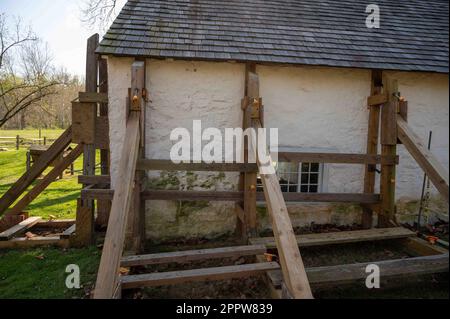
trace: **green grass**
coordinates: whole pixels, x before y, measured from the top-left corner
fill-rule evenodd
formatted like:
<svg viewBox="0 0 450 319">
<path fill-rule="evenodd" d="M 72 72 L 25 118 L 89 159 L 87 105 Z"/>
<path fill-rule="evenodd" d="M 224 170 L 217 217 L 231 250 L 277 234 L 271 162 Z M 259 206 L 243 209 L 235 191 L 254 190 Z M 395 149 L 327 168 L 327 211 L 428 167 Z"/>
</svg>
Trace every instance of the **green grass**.
<svg viewBox="0 0 450 319">
<path fill-rule="evenodd" d="M 73 249 L 65 250 L 49 248 L 43 249 L 36 249 L 24 251 L 0 251 L 0 299 L 55 299 L 88 298 L 89 292 L 94 284 L 100 258 L 100 251 L 94 247 L 82 249 Z M 67 274 L 66 267 L 71 264 L 75 264 L 79 266 L 80 270 L 80 277 L 81 289 L 68 289 L 65 284 Z"/>
<path fill-rule="evenodd" d="M 100 257 L 100 252 L 95 246 L 90 248 L 65 250 L 50 248 L 40 249 L 0 251 L 0 299 L 47 299 L 80 298 L 86 297 L 86 293 L 94 283 Z M 51 215 L 59 219 L 66 219 L 75 218 L 76 212 L 76 200 L 80 195 L 81 186 L 77 183 L 77 175 L 73 176 L 66 174 L 63 179 L 54 182 L 36 199 L 25 210 L 32 216 L 39 216 L 49 220 Z M 17 151 L 9 147 L 8 151 L 0 153 L 0 198 L 26 170 L 26 155 L 27 149 L 24 147 Z M 81 283 L 83 287 L 79 290 L 70 290 L 65 286 L 66 268 L 70 264 L 77 264 L 81 271 Z M 26 138 L 38 138 L 38 130 L 12 131 L 0 130 L 0 136 L 14 136 L 19 135 Z M 43 130 L 41 135 L 51 139 L 55 139 L 64 131 L 60 130 Z M 82 155 L 75 163 L 75 170 L 82 170 Z"/>
<path fill-rule="evenodd" d="M 66 174 L 62 180 L 58 180 L 54 182 L 33 201 L 26 210 L 31 216 L 40 216 L 47 220 L 51 215 L 59 219 L 66 219 L 75 218 L 76 208 L 76 200 L 80 195 L 80 186 L 77 180 L 77 175 L 71 176 Z M 0 196 L 2 196 L 11 186 L 26 170 L 26 149 L 20 149 L 20 151 L 12 150 L 5 152 L 0 152 Z M 82 155 L 75 163 L 75 170 L 82 170 Z M 31 187 L 36 184 L 35 183 Z"/>
</svg>

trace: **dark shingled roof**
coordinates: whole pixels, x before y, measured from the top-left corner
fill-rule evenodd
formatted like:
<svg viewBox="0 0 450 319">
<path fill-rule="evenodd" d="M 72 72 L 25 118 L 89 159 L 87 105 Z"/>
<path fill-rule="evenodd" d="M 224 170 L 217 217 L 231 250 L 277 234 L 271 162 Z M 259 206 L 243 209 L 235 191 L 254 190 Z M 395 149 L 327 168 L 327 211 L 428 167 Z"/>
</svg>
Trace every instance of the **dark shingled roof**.
<svg viewBox="0 0 450 319">
<path fill-rule="evenodd" d="M 105 55 L 206 60 L 227 60 L 333 66 L 340 67 L 373 68 L 412 71 L 427 71 L 448 73 L 448 0 L 344 0 L 340 1 L 292 0 L 226 0 L 129 0 L 101 42 L 97 52 Z M 366 29 L 366 8 L 367 4 L 379 4 L 381 12 L 381 29 Z"/>
</svg>

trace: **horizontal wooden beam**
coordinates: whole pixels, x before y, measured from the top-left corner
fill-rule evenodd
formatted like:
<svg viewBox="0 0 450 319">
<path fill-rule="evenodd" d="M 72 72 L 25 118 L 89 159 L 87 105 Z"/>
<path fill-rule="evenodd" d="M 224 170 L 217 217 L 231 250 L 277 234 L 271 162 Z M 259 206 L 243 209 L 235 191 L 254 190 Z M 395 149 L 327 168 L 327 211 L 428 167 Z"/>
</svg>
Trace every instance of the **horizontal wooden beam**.
<svg viewBox="0 0 450 319">
<path fill-rule="evenodd" d="M 149 170 L 158 171 L 208 171 L 212 172 L 216 171 L 221 172 L 257 172 L 257 164 L 233 163 L 213 163 L 209 164 L 203 163 L 184 163 L 176 164 L 169 160 L 151 160 L 143 159 L 138 161 L 137 169 L 140 170 L 151 171 Z"/>
<path fill-rule="evenodd" d="M 208 268 L 179 271 L 168 272 L 126 276 L 122 277 L 121 280 L 122 289 L 130 289 L 156 286 L 180 284 L 188 282 L 211 281 L 227 280 L 229 279 L 246 277 L 263 274 L 268 271 L 272 270 L 279 269 L 278 263 L 274 262 L 269 262 L 265 263 L 247 264 L 242 265 Z"/>
<path fill-rule="evenodd" d="M 144 191 L 141 196 L 141 199 L 146 200 L 169 200 L 192 201 L 230 201 L 235 202 L 243 200 L 243 192 L 219 191 Z"/>
<path fill-rule="evenodd" d="M 7 230 L 1 233 L 0 234 L 0 241 L 6 241 L 19 234 L 24 232 L 32 227 L 42 220 L 42 218 L 40 217 L 31 217 L 27 219 L 14 226 Z"/>
<path fill-rule="evenodd" d="M 58 235 L 54 237 L 36 237 L 28 239 L 29 238 L 16 238 L 6 241 L 0 241 L 0 249 L 28 249 L 32 248 L 41 247 L 53 246 L 63 248 L 69 248 L 70 244 L 69 240 L 65 239 L 61 239 Z"/>
<path fill-rule="evenodd" d="M 106 175 L 89 176 L 81 175 L 79 176 L 78 177 L 78 182 L 79 184 L 88 185 L 109 185 L 111 184 L 111 180 L 110 176 Z"/>
<path fill-rule="evenodd" d="M 87 92 L 79 92 L 79 102 L 82 103 L 108 103 L 108 95 L 107 93 Z"/>
<path fill-rule="evenodd" d="M 122 257 L 121 267 L 129 267 L 151 265 L 169 263 L 183 263 L 195 261 L 226 258 L 233 257 L 252 256 L 266 253 L 266 249 L 264 245 L 253 245 L 247 246 L 228 247 L 211 249 L 195 250 L 153 254 L 149 255 L 132 256 Z"/>
<path fill-rule="evenodd" d="M 422 141 L 410 128 L 405 120 L 398 116 L 397 121 L 398 137 L 408 151 L 427 175 L 444 199 L 449 203 L 449 174 L 445 167 L 442 165 Z"/>
<path fill-rule="evenodd" d="M 374 165 L 378 164 L 395 165 L 399 163 L 399 157 L 397 156 L 393 157 L 389 156 L 374 155 L 360 154 L 338 153 L 314 153 L 292 152 L 279 152 L 278 157 L 279 161 L 284 161 L 302 163 L 323 163 L 346 164 Z"/>
<path fill-rule="evenodd" d="M 388 102 L 388 96 L 385 92 L 384 94 L 378 94 L 368 97 L 368 106 L 374 106 L 384 104 Z"/>
<path fill-rule="evenodd" d="M 193 201 L 226 201 L 237 202 L 243 200 L 243 192 L 229 191 L 175 191 L 153 190 L 142 192 L 141 197 L 144 200 L 170 200 Z M 361 194 L 341 193 L 337 194 L 333 193 L 283 193 L 286 202 L 317 202 L 348 203 L 371 204 L 377 204 L 381 201 L 379 194 Z M 114 190 L 106 189 L 84 189 L 80 192 L 83 199 L 102 200 L 111 200 L 114 194 Z M 257 201 L 264 201 L 265 198 L 263 193 L 257 193 Z"/>
<path fill-rule="evenodd" d="M 74 219 L 67 219 L 63 220 L 56 220 L 46 221 L 42 221 L 36 224 L 35 227 L 41 229 L 66 229 L 70 227 L 75 224 L 76 220 Z"/>
<path fill-rule="evenodd" d="M 73 236 L 76 230 L 76 226 L 75 224 L 71 226 L 67 229 L 61 234 L 61 239 L 68 239 L 72 236 Z"/>
<path fill-rule="evenodd" d="M 366 269 L 368 265 L 373 264 L 377 265 L 380 269 L 381 276 L 382 280 L 398 277 L 414 276 L 439 273 L 445 273 L 449 271 L 449 254 L 432 256 L 401 259 L 352 264 L 332 266 L 310 268 L 306 270 L 310 283 L 316 287 L 329 286 L 339 284 L 347 284 L 366 279 L 367 277 Z M 274 287 L 281 288 L 282 278 L 281 272 L 275 270 L 268 273 L 270 279 Z"/>
<path fill-rule="evenodd" d="M 286 202 L 321 202 L 325 203 L 329 202 L 336 203 L 350 203 L 371 204 L 375 204 L 379 203 L 380 199 L 379 194 L 364 194 L 342 193 L 283 193 L 283 196 Z M 264 199 L 263 193 L 257 193 L 257 201 L 263 201 Z"/>
<path fill-rule="evenodd" d="M 361 242 L 401 239 L 415 236 L 415 233 L 403 227 L 395 227 L 397 228 L 374 229 L 328 233 L 324 233 L 300 235 L 296 236 L 299 247 L 310 247 L 330 245 L 345 244 Z M 273 237 L 263 237 L 261 238 L 252 238 L 248 241 L 254 245 L 263 245 L 270 249 L 276 248 L 276 244 Z"/>
</svg>

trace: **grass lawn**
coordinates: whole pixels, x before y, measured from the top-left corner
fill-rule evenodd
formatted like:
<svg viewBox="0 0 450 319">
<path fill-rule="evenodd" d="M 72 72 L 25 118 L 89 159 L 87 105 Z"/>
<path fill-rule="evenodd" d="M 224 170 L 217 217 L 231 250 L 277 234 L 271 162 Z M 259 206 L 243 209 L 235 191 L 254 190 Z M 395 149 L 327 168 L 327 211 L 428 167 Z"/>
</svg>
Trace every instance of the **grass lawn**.
<svg viewBox="0 0 450 319">
<path fill-rule="evenodd" d="M 78 298 L 88 298 L 90 291 L 95 283 L 96 275 L 101 254 L 100 250 L 95 247 L 80 249 L 70 249 L 66 250 L 50 248 L 36 249 L 23 251 L 19 250 L 9 251 L 0 251 L 0 299 L 55 299 Z M 65 284 L 67 274 L 66 267 L 71 264 L 75 264 L 79 266 L 80 270 L 80 281 L 81 285 L 80 289 L 68 289 Z"/>
<path fill-rule="evenodd" d="M 90 248 L 65 250 L 52 248 L 0 251 L 0 299 L 7 298 L 44 299 L 81 298 L 86 297 L 86 290 L 90 289 L 94 283 L 101 253 L 95 246 Z M 26 210 L 32 216 L 40 216 L 48 220 L 51 215 L 59 219 L 66 219 L 75 218 L 76 210 L 76 200 L 80 195 L 81 186 L 77 183 L 77 175 L 71 176 L 66 174 L 62 180 L 58 180 L 53 183 L 36 199 L 30 204 Z M 8 146 L 9 151 L 0 152 L 0 198 L 9 188 L 26 170 L 26 155 L 27 149 L 24 147 L 17 151 Z M 65 286 L 66 268 L 68 264 L 76 264 L 80 267 L 82 288 L 78 290 L 70 290 Z M 14 136 L 18 135 L 29 138 L 38 138 L 38 130 L 12 131 L 6 131 L 0 130 L 0 136 Z M 64 131 L 60 130 L 43 130 L 41 135 L 52 139 L 56 138 Z M 82 155 L 75 163 L 75 170 L 82 170 Z"/>
</svg>

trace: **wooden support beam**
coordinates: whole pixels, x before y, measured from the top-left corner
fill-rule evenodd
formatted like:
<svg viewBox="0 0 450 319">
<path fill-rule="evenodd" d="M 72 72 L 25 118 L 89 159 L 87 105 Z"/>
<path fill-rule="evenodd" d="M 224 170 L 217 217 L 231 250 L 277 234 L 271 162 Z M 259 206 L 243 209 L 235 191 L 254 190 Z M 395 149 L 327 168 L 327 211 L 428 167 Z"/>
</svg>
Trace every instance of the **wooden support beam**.
<svg viewBox="0 0 450 319">
<path fill-rule="evenodd" d="M 234 202 L 242 200 L 243 196 L 243 192 L 236 192 L 226 191 L 222 192 L 212 191 L 146 191 L 142 193 L 142 200 L 169 200 L 192 201 L 229 201 Z"/>
<path fill-rule="evenodd" d="M 111 172 L 109 171 L 110 163 L 109 140 L 109 122 L 108 115 L 109 111 L 108 102 L 108 73 L 107 60 L 99 57 L 99 95 L 105 97 L 97 103 L 100 103 L 99 110 L 100 117 L 105 119 L 103 122 L 107 124 L 107 130 L 105 129 L 100 130 L 101 125 L 98 121 L 95 127 L 99 128 L 98 132 L 101 132 L 103 139 L 96 135 L 96 147 L 100 148 L 101 174 L 103 175 L 107 175 Z M 98 143 L 101 139 L 102 141 L 107 140 L 108 147 L 106 148 Z M 105 218 L 104 216 L 99 218 Z"/>
<path fill-rule="evenodd" d="M 412 256 L 432 256 L 437 255 L 448 254 L 448 249 L 443 248 L 437 245 L 433 245 L 426 241 L 420 238 L 416 237 L 410 237 L 401 241 L 399 246 Z"/>
<path fill-rule="evenodd" d="M 204 163 L 185 163 L 175 164 L 169 160 L 154 160 L 142 159 L 138 161 L 138 170 L 149 171 L 191 171 L 230 172 L 257 172 L 257 165 L 255 164 L 225 163 L 214 163 L 210 164 Z"/>
<path fill-rule="evenodd" d="M 76 220 L 74 219 L 67 219 L 61 220 L 63 219 L 59 220 L 43 221 L 42 221 L 37 224 L 36 223 L 36 228 L 43 229 L 66 229 L 70 227 L 75 224 Z"/>
<path fill-rule="evenodd" d="M 115 191 L 102 255 L 94 294 L 94 299 L 109 299 L 113 297 L 119 283 L 119 274 L 120 262 L 123 251 L 127 221 L 133 197 L 133 188 L 139 149 L 140 132 L 139 127 L 140 117 L 140 113 L 136 112 L 131 112 L 127 122 L 126 132 L 119 165 L 119 172 L 117 177 L 121 182 L 117 184 Z"/>
<path fill-rule="evenodd" d="M 86 68 L 86 72 L 85 89 L 86 93 L 97 93 L 98 77 L 98 58 L 95 52 L 98 46 L 99 42 L 99 35 L 95 34 L 87 40 Z M 95 175 L 96 157 L 96 152 L 94 142 L 84 145 L 83 170 L 83 175 Z M 97 104 L 92 102 L 92 106 L 89 111 L 90 113 L 89 117 L 95 118 L 97 115 Z M 87 205 L 93 208 L 93 204 L 92 202 Z"/>
<path fill-rule="evenodd" d="M 102 103 L 107 104 L 108 102 L 108 96 L 107 92 L 79 92 L 79 102 L 82 103 Z"/>
<path fill-rule="evenodd" d="M 398 92 L 398 84 L 396 80 L 385 78 L 384 82 L 386 93 L 388 96 L 388 102 L 382 106 L 381 115 L 381 151 L 383 156 L 397 156 L 397 121 L 398 99 L 396 96 Z M 378 219 L 378 227 L 390 227 L 395 221 L 395 197 L 396 175 L 396 166 L 384 163 L 381 167 L 380 189 L 381 197 L 381 210 Z"/>
<path fill-rule="evenodd" d="M 377 156 L 378 152 L 379 133 L 380 121 L 380 105 L 378 104 L 371 105 L 369 101 L 369 118 L 368 123 L 367 146 L 367 156 Z M 364 180 L 364 193 L 369 194 L 373 194 L 375 191 L 376 164 L 382 164 L 380 163 L 366 163 L 366 166 Z M 382 93 L 382 71 L 378 70 L 372 70 L 371 91 L 371 95 L 376 95 Z M 362 225 L 366 230 L 373 226 L 373 210 L 369 207 L 363 206 Z"/>
<path fill-rule="evenodd" d="M 76 229 L 76 225 L 75 224 L 71 226 L 62 233 L 60 237 L 62 238 L 60 239 L 70 239 L 75 233 Z"/>
<path fill-rule="evenodd" d="M 26 238 L 18 238 L 12 239 L 8 241 L 0 241 L 0 249 L 27 249 L 39 247 L 46 247 L 51 246 L 63 248 L 69 248 L 70 244 L 69 240 L 65 239 L 61 239 L 58 235 L 54 237 L 35 237 L 30 239 Z"/>
<path fill-rule="evenodd" d="M 72 102 L 72 125 L 73 131 L 72 142 L 79 144 L 94 144 L 95 142 L 96 123 L 97 111 L 97 104 L 92 103 L 88 103 Z"/>
<path fill-rule="evenodd" d="M 371 95 L 368 99 L 368 105 L 371 106 L 378 106 L 386 103 L 387 101 L 388 103 L 388 98 L 387 94 L 383 93 L 385 94 L 379 94 Z"/>
<path fill-rule="evenodd" d="M 78 182 L 79 184 L 92 185 L 110 185 L 111 183 L 111 179 L 109 175 L 105 175 L 89 176 L 81 175 L 79 176 L 78 177 Z"/>
<path fill-rule="evenodd" d="M 262 163 L 258 155 L 257 162 L 259 168 L 268 209 L 272 220 L 272 226 L 276 242 L 284 280 L 291 296 L 297 299 L 309 299 L 313 298 L 308 279 L 296 239 L 295 235 L 278 179 L 276 174 L 267 174 L 260 170 L 265 163 Z M 249 145 L 258 154 L 256 142 L 252 140 Z M 255 129 L 261 128 L 261 123 L 255 121 Z M 269 155 L 268 163 L 272 164 L 273 161 Z"/>
<path fill-rule="evenodd" d="M 405 277 L 448 272 L 449 268 L 449 254 L 443 255 L 420 257 L 394 260 L 378 261 L 373 262 L 331 266 L 310 268 L 306 270 L 311 284 L 315 287 L 322 287 L 347 284 L 365 280 L 367 277 L 366 269 L 368 265 L 373 264 L 377 265 L 380 269 L 382 280 Z M 282 280 L 281 271 L 269 271 L 269 276 L 272 283 L 275 287 L 280 288 L 282 284 Z"/>
<path fill-rule="evenodd" d="M 402 227 L 395 227 L 397 228 L 374 229 L 328 233 L 307 234 L 296 236 L 296 241 L 301 248 L 331 245 L 337 245 L 353 243 L 389 240 L 409 238 L 416 236 L 414 232 Z M 263 245 L 268 249 L 272 249 L 276 248 L 276 243 L 274 237 L 263 237 L 259 238 L 251 238 L 250 243 L 254 245 Z"/>
<path fill-rule="evenodd" d="M 93 211 L 90 207 L 86 205 L 86 201 L 81 200 L 83 199 L 78 199 L 77 201 L 76 222 L 75 226 L 76 232 L 75 237 L 70 239 L 73 246 L 80 247 L 88 246 L 92 244 L 94 240 L 94 216 Z"/>
<path fill-rule="evenodd" d="M 45 177 L 41 180 L 23 197 L 19 201 L 11 210 L 6 212 L 6 215 L 16 215 L 21 214 L 26 207 L 35 199 L 54 181 L 62 174 L 67 167 L 72 163 L 82 154 L 83 150 L 83 145 L 77 145 L 69 154 L 60 161 L 58 163 Z"/>
<path fill-rule="evenodd" d="M 72 136 L 72 129 L 70 126 L 49 148 L 46 152 L 43 153 L 30 169 L 17 180 L 13 185 L 0 199 L 0 215 L 4 213 L 8 207 L 16 201 L 20 196 L 44 171 L 65 149 L 71 142 Z"/>
<path fill-rule="evenodd" d="M 399 156 L 383 156 L 371 154 L 355 154 L 333 153 L 311 153 L 289 152 L 279 152 L 278 157 L 279 161 L 285 161 L 301 163 L 323 163 L 346 164 L 359 164 L 366 165 L 387 164 L 394 165 L 399 163 Z"/>
<path fill-rule="evenodd" d="M 5 231 L 0 233 L 0 241 L 6 241 L 19 234 L 23 233 L 27 230 L 34 226 L 43 219 L 40 217 L 31 217 L 16 225 Z"/>
<path fill-rule="evenodd" d="M 172 252 L 166 253 L 160 253 L 148 255 L 130 256 L 122 258 L 121 267 L 130 267 L 152 265 L 170 263 L 184 263 L 202 260 L 219 259 L 235 257 L 250 256 L 261 255 L 267 252 L 264 245 L 253 245 L 251 246 L 243 246 L 196 250 Z"/>
<path fill-rule="evenodd" d="M 408 151 L 427 175 L 433 184 L 437 189 L 443 198 L 449 203 L 449 174 L 443 165 L 441 165 L 434 155 L 428 149 L 425 143 L 411 130 L 406 121 L 402 118 L 397 118 L 398 137 Z"/>
<path fill-rule="evenodd" d="M 156 286 L 182 284 L 188 282 L 215 281 L 246 277 L 264 274 L 267 271 L 278 269 L 279 265 L 274 262 L 265 263 L 247 264 L 242 265 L 208 268 L 179 271 L 168 272 L 126 276 L 122 277 L 121 284 L 123 289 L 130 289 Z"/>
<path fill-rule="evenodd" d="M 334 193 L 282 193 L 285 202 L 320 202 L 324 203 L 328 202 L 335 203 L 347 203 L 370 204 L 378 204 L 380 201 L 380 196 L 377 194 L 363 194 L 341 193 L 336 194 Z M 263 193 L 257 193 L 257 200 L 261 202 L 265 198 Z"/>
</svg>

